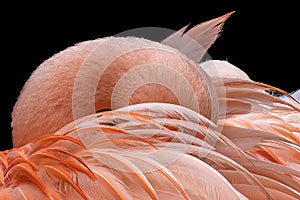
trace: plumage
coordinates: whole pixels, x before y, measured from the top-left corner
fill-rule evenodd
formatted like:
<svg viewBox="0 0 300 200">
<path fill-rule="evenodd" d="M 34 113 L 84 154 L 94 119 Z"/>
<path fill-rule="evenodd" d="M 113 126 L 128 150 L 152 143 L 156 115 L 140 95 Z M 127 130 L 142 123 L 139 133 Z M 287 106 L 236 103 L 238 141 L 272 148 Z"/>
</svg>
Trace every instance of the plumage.
<svg viewBox="0 0 300 200">
<path fill-rule="evenodd" d="M 83 42 L 58 53 L 41 64 L 25 84 L 12 113 L 13 149 L 0 152 L 0 197 L 5 200 L 14 199 L 219 199 L 292 199 L 300 199 L 300 131 L 299 120 L 300 113 L 299 90 L 291 94 L 270 85 L 253 81 L 247 74 L 227 61 L 212 60 L 201 62 L 202 57 L 217 38 L 225 21 L 232 13 L 198 25 L 189 30 L 185 27 L 159 43 L 139 38 L 130 37 L 122 38 L 109 37 Z M 267 91 L 278 91 L 282 96 L 271 96 Z"/>
<path fill-rule="evenodd" d="M 231 12 L 224 15 L 214 19 L 202 23 L 195 26 L 190 29 L 186 26 L 171 35 L 160 43 L 168 45 L 177 49 L 184 54 L 196 62 L 199 63 L 203 57 L 207 52 L 207 51 L 219 36 L 225 22 L 234 12 Z"/>
</svg>

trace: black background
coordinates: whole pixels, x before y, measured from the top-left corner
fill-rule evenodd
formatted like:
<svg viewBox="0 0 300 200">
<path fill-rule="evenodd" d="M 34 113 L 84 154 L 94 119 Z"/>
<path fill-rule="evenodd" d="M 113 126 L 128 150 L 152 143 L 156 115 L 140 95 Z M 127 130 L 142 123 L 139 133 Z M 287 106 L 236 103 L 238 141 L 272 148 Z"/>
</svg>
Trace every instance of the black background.
<svg viewBox="0 0 300 200">
<path fill-rule="evenodd" d="M 257 2 L 250 1 L 246 3 L 241 1 L 197 1 L 193 3 L 185 1 L 161 5 L 162 2 L 144 1 L 137 3 L 123 2 L 101 3 L 97 4 L 84 1 L 86 3 L 74 3 L 64 6 L 55 2 L 49 3 L 44 2 L 40 5 L 35 4 L 31 7 L 25 4 L 2 5 L 1 18 L 1 85 L 0 132 L 1 136 L 0 149 L 4 150 L 12 147 L 11 141 L 10 114 L 22 87 L 32 71 L 42 62 L 56 53 L 78 42 L 116 34 L 129 29 L 141 27 L 161 27 L 176 30 L 190 23 L 193 25 L 219 16 L 231 11 L 237 12 L 229 18 L 224 27 L 224 32 L 208 52 L 213 59 L 227 60 L 242 69 L 254 80 L 263 82 L 273 85 L 290 92 L 300 87 L 297 73 L 299 53 L 299 34 L 297 30 L 299 25 L 299 8 L 294 0 L 267 4 L 263 5 Z"/>
</svg>

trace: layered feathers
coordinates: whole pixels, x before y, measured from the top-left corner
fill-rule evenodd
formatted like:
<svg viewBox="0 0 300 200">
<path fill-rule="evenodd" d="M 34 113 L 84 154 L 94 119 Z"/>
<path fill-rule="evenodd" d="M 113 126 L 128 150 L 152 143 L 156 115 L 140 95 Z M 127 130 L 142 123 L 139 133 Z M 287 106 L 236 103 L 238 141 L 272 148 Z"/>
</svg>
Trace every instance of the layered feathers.
<svg viewBox="0 0 300 200">
<path fill-rule="evenodd" d="M 225 21 L 232 13 L 228 14 L 196 26 L 184 33 L 185 28 L 165 39 L 161 44 L 138 38 L 115 38 L 111 37 L 84 42 L 60 52 L 43 63 L 32 75 L 24 87 L 12 114 L 13 139 L 15 148 L 0 153 L 0 199 L 268 199 L 300 199 L 300 132 L 299 121 L 300 111 L 298 91 L 291 95 L 284 91 L 266 84 L 253 81 L 240 69 L 225 61 L 212 61 L 200 62 L 207 49 L 211 46 L 218 36 Z M 268 89 L 285 95 L 284 99 L 268 94 Z M 111 111 L 94 112 L 102 109 L 113 109 Z"/>
</svg>

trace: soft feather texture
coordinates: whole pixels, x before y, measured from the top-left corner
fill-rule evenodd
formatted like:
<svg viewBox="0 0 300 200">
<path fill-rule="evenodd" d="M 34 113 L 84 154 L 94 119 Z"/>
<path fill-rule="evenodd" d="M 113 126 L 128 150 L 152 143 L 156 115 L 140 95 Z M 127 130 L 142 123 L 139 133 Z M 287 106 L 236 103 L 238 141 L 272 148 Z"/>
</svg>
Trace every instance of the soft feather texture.
<svg viewBox="0 0 300 200">
<path fill-rule="evenodd" d="M 255 82 L 246 77 L 243 72 L 228 64 L 224 61 L 208 61 L 200 65 L 208 72 L 218 92 L 219 100 L 220 104 L 226 106 L 226 112 L 220 114 L 219 119 L 221 120 L 222 134 L 235 144 L 242 150 L 251 156 L 249 158 L 249 163 L 245 160 L 241 159 L 240 155 L 233 151 L 218 145 L 215 146 L 216 150 L 240 163 L 253 174 L 270 178 L 276 182 L 271 183 L 273 188 L 277 184 L 284 184 L 284 188 L 285 194 L 279 193 L 265 187 L 268 192 L 273 199 L 295 199 L 299 198 L 299 154 L 300 134 L 299 123 L 299 103 L 294 100 L 289 94 L 277 88 L 264 84 Z M 251 199 L 264 198 L 257 193 L 252 193 L 256 190 L 248 186 L 239 186 L 235 183 L 236 188 L 243 194 Z M 282 101 L 280 98 L 272 96 L 264 91 L 271 90 L 278 91 L 286 95 L 289 101 Z M 280 178 L 283 173 L 288 174 L 296 181 L 293 185 L 292 180 L 287 181 Z M 285 196 L 288 191 L 294 193 L 293 197 Z M 258 162 L 254 167 L 250 164 L 254 162 Z M 210 65 L 215 68 L 207 70 Z M 226 177 L 232 178 L 228 173 Z M 220 73 L 210 73 L 216 71 Z"/>
<path fill-rule="evenodd" d="M 84 42 L 60 52 L 43 63 L 32 75 L 25 85 L 12 113 L 13 139 L 15 148 L 0 153 L 0 197 L 5 200 L 16 199 L 208 199 L 279 199 L 300 199 L 300 132 L 299 121 L 300 111 L 297 92 L 291 95 L 284 91 L 266 84 L 253 81 L 240 69 L 225 61 L 207 61 L 199 65 L 191 60 L 198 62 L 204 54 L 203 49 L 196 50 L 193 44 L 193 39 L 206 50 L 210 47 L 217 37 L 225 20 L 229 17 L 231 13 L 199 25 L 189 30 L 184 38 L 178 37 L 182 30 L 163 41 L 169 46 L 137 38 L 115 38 L 111 37 Z M 145 84 L 140 88 L 143 79 L 155 81 L 166 85 L 173 89 L 173 93 L 158 84 Z M 282 99 L 268 94 L 267 90 L 277 91 L 286 96 L 289 100 Z M 194 92 L 194 103 L 186 87 L 180 90 L 186 82 Z M 94 114 L 96 110 L 106 108 L 114 109 Z M 177 81 L 182 78 L 186 81 Z"/>
<path fill-rule="evenodd" d="M 110 37 L 83 42 L 58 53 L 41 64 L 32 74 L 24 86 L 12 113 L 13 143 L 16 148 L 23 145 L 33 139 L 48 133 L 52 133 L 73 120 L 93 113 L 97 110 L 122 107 L 131 104 L 146 102 L 162 102 L 179 104 L 192 109 L 215 121 L 218 109 L 212 106 L 216 104 L 213 90 L 203 70 L 197 67 L 188 58 L 199 60 L 218 37 L 224 23 L 233 12 L 196 26 L 183 35 L 182 31 L 177 32 L 164 40 L 161 44 L 140 38 L 114 38 Z M 40 127 L 39 119 L 47 117 L 48 121 Z M 196 40 L 197 48 L 192 48 Z M 191 96 L 187 100 L 185 96 Z M 153 77 L 148 74 L 155 74 Z M 179 53 L 177 49 L 184 53 Z"/>
<path fill-rule="evenodd" d="M 171 47 L 147 40 L 138 38 L 115 38 L 111 37 L 97 40 L 84 42 L 69 48 L 57 54 L 43 63 L 34 72 L 26 83 L 14 107 L 12 115 L 13 141 L 15 148 L 24 145 L 33 139 L 48 133 L 53 133 L 75 119 L 94 113 L 98 110 L 119 108 L 131 104 L 146 102 L 162 102 L 178 104 L 194 110 L 215 121 L 217 113 L 215 93 L 204 71 L 196 66 L 192 61 Z M 40 124 L 40 118 L 49 119 Z"/>
<path fill-rule="evenodd" d="M 82 197 L 82 198 L 101 199 L 105 198 L 112 199 L 163 199 L 170 195 L 175 199 L 216 199 L 220 198 L 227 199 L 246 199 L 230 185 L 228 181 L 217 171 L 193 155 L 195 151 L 188 150 L 194 146 L 199 148 L 198 153 L 210 151 L 209 147 L 187 140 L 170 127 L 162 122 L 159 113 L 151 118 L 140 113 L 148 113 L 144 109 L 139 112 L 112 111 L 90 116 L 68 125 L 53 135 L 47 135 L 30 143 L 18 150 L 12 150 L 1 154 L 8 162 L 5 169 L 2 194 L 10 190 L 10 195 L 23 196 L 29 195 L 26 187 L 34 187 L 40 197 L 71 199 Z M 184 113 L 194 113 L 194 118 L 198 123 L 187 121 L 192 124 L 208 129 L 210 125 L 203 121 L 203 116 L 189 109 L 169 104 L 156 104 L 162 107 L 165 107 L 169 116 L 165 119 L 174 119 L 186 121 L 185 114 L 180 115 L 180 110 L 184 110 Z M 140 131 L 149 130 L 150 126 L 153 130 L 151 135 L 136 134 Z M 183 136 L 190 133 L 183 130 L 178 130 Z M 29 176 L 25 181 L 19 182 L 19 178 Z M 209 134 L 199 129 L 197 134 Z M 11 175 L 15 170 L 19 170 L 19 174 Z M 144 108 L 152 106 L 144 103 Z M 172 143 L 180 145 L 176 149 Z M 212 156 L 208 155 L 212 161 L 216 155 Z M 129 111 L 133 108 L 122 108 Z M 150 115 L 155 114 L 150 111 Z"/>
<path fill-rule="evenodd" d="M 231 12 L 224 15 L 214 19 L 207 21 L 195 26 L 188 30 L 188 26 L 186 26 L 171 35 L 165 39 L 160 43 L 166 44 L 175 48 L 196 62 L 199 63 L 203 57 L 207 52 L 207 51 L 219 36 L 225 22 L 234 12 Z"/>
<path fill-rule="evenodd" d="M 299 154 L 298 143 L 274 133 L 267 131 L 260 141 L 249 138 L 251 148 L 245 148 L 238 139 L 248 140 L 239 129 L 237 134 L 224 128 L 216 145 L 205 138 L 210 137 L 216 137 L 217 126 L 202 116 L 189 109 L 172 104 L 152 103 L 147 103 L 89 116 L 72 123 L 60 130 L 54 135 L 48 135 L 34 141 L 20 149 L 2 153 L 3 163 L 5 173 L 1 192 L 16 195 L 28 195 L 28 187 L 34 187 L 40 196 L 66 199 L 87 198 L 96 199 L 100 198 L 117 199 L 163 199 L 169 197 L 176 199 L 244 199 L 248 198 L 253 199 L 259 197 L 267 199 L 299 199 L 299 181 L 300 173 L 297 166 Z M 294 154 L 292 159 L 288 159 L 289 167 L 282 162 L 277 162 L 274 158 L 287 161 L 287 157 L 276 149 L 279 148 Z M 248 128 L 250 137 L 259 138 L 254 129 Z M 18 177 L 33 177 L 22 182 L 18 181 Z M 19 174 L 12 176 L 14 170 L 19 170 Z M 225 142 L 227 137 L 233 144 Z M 52 190 L 45 189 L 44 184 Z M 279 152 L 270 154 L 274 150 Z M 241 154 L 240 151 L 250 154 Z"/>
</svg>

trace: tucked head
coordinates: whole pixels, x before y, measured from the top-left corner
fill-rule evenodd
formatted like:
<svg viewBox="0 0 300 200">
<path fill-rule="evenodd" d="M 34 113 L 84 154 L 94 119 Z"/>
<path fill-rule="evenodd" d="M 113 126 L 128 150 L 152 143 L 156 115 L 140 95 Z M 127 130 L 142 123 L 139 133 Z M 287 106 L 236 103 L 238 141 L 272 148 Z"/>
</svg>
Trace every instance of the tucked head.
<svg viewBox="0 0 300 200">
<path fill-rule="evenodd" d="M 114 109 L 133 104 L 148 102 L 161 102 L 178 104 L 198 112 L 213 121 L 217 119 L 217 99 L 214 97 L 215 93 L 206 73 L 199 67 L 197 62 L 201 59 L 205 52 L 213 43 L 216 39 L 224 21 L 231 15 L 228 14 L 196 26 L 185 33 L 185 37 L 181 37 L 183 30 L 178 31 L 160 43 L 141 38 L 129 37 L 108 37 L 79 43 L 56 54 L 41 64 L 32 74 L 25 84 L 12 113 L 13 143 L 16 148 L 42 135 L 53 133 L 74 120 L 103 109 Z M 195 42 L 202 48 L 195 48 Z"/>
</svg>

